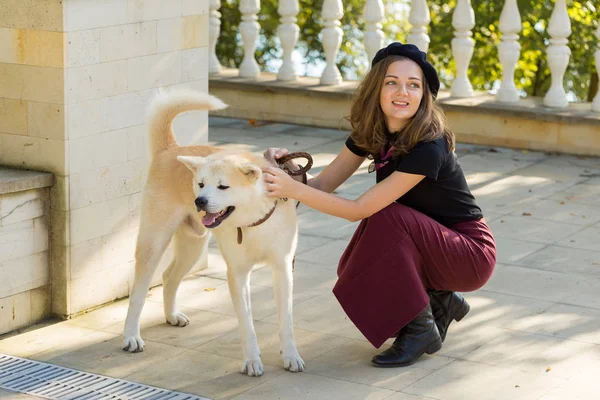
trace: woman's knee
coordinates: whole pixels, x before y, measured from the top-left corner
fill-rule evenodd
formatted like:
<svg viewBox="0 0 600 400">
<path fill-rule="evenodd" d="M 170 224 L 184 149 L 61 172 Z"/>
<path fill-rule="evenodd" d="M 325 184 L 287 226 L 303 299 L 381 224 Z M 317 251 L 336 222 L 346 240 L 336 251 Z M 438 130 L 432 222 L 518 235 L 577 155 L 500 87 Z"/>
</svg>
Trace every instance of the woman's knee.
<svg viewBox="0 0 600 400">
<path fill-rule="evenodd" d="M 375 213 L 368 218 L 372 225 L 378 229 L 382 227 L 388 227 L 393 230 L 405 232 L 407 231 L 407 225 L 405 222 L 408 216 L 412 215 L 416 211 L 401 204 L 395 202 Z"/>
</svg>

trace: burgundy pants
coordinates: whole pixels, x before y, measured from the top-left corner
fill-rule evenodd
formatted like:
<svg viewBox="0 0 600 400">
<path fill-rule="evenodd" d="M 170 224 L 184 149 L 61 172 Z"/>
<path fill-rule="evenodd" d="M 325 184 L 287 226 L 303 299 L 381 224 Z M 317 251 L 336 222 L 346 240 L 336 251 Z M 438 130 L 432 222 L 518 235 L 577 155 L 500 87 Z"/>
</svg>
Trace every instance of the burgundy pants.
<svg viewBox="0 0 600 400">
<path fill-rule="evenodd" d="M 334 294 L 348 316 L 371 344 L 378 348 L 423 310 L 430 301 L 426 289 L 468 292 L 482 287 L 491 276 L 496 262 L 495 240 L 484 220 L 464 222 L 447 227 L 413 209 L 397 203 L 394 203 L 361 222 L 340 260 L 338 268 L 338 280 L 333 289 Z"/>
</svg>

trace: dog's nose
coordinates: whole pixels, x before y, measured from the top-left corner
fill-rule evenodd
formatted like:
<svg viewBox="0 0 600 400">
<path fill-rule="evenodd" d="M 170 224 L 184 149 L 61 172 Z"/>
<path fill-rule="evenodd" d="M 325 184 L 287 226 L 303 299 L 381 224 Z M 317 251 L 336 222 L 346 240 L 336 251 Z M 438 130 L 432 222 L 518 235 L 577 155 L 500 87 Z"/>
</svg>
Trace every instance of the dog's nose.
<svg viewBox="0 0 600 400">
<path fill-rule="evenodd" d="M 205 197 L 197 197 L 195 200 L 195 204 L 198 211 L 202 210 L 205 208 L 208 203 L 208 199 Z"/>
</svg>

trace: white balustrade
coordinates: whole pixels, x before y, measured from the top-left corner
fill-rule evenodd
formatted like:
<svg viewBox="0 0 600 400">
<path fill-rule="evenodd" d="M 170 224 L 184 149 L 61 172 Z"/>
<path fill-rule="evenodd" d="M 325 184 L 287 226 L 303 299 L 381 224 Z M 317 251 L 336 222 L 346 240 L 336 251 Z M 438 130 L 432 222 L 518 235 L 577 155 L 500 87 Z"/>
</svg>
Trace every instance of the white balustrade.
<svg viewBox="0 0 600 400">
<path fill-rule="evenodd" d="M 260 70 L 258 64 L 255 59 L 256 43 L 260 29 L 260 26 L 257 21 L 258 19 L 257 14 L 260 10 L 260 4 L 259 0 L 240 0 L 240 11 L 242 15 L 242 21 L 239 26 L 242 38 L 244 49 L 244 55 L 239 68 L 239 74 L 241 77 L 256 78 L 260 75 Z"/>
<path fill-rule="evenodd" d="M 324 27 L 322 30 L 322 42 L 325 53 L 326 66 L 319 82 L 323 85 L 338 85 L 342 83 L 342 78 L 339 70 L 336 64 L 337 57 L 342 39 L 343 32 L 340 26 L 340 20 L 343 15 L 343 9 L 341 0 L 324 0 L 322 12 L 322 16 L 324 20 Z"/>
<path fill-rule="evenodd" d="M 427 27 L 431 21 L 430 14 L 427 4 L 427 0 L 412 0 L 409 15 L 409 21 L 412 25 L 407 39 L 408 43 L 415 44 L 422 52 L 427 52 L 429 47 L 430 39 L 427 33 Z"/>
<path fill-rule="evenodd" d="M 467 74 L 475 43 L 472 37 L 472 30 L 475 25 L 474 11 L 469 0 L 458 0 L 456 7 L 453 13 L 452 24 L 455 29 L 455 36 L 451 42 L 453 56 L 456 64 L 456 75 L 451 88 L 451 95 L 455 97 L 469 97 L 473 96 L 473 90 Z"/>
<path fill-rule="evenodd" d="M 280 40 L 283 52 L 283 62 L 277 74 L 277 79 L 283 81 L 291 81 L 296 80 L 297 76 L 296 70 L 292 58 L 293 51 L 298 41 L 299 33 L 299 28 L 296 23 L 299 10 L 298 0 L 279 0 L 278 11 L 281 17 L 281 23 L 276 30 Z"/>
<path fill-rule="evenodd" d="M 218 10 L 221 6 L 221 0 L 210 0 L 209 3 L 209 74 L 216 75 L 220 74 L 221 66 L 216 55 L 216 45 L 220 34 L 221 14 Z"/>
<path fill-rule="evenodd" d="M 592 110 L 598 112 L 600 112 L 600 84 L 599 82 L 598 88 L 597 94 L 595 96 L 592 103 Z M 600 44 L 599 42 L 598 48 L 595 53 L 595 60 L 596 70 L 598 74 L 600 82 Z M 600 41 L 600 23 L 596 32 L 596 36 Z"/>
<path fill-rule="evenodd" d="M 568 107 L 568 99 L 563 86 L 564 75 L 566 71 L 570 57 L 571 51 L 567 45 L 568 41 L 568 37 L 571 33 L 571 24 L 568 14 L 566 0 L 556 0 L 553 9 L 547 30 L 550 36 L 550 44 L 547 50 L 547 57 L 549 66 L 551 73 L 551 85 L 543 100 L 543 104 L 548 107 L 560 108 L 564 108 Z"/>
<path fill-rule="evenodd" d="M 500 17 L 499 26 L 502 36 L 501 42 L 498 46 L 499 59 L 502 66 L 502 79 L 501 84 L 496 96 L 497 100 L 503 102 L 517 102 L 519 99 L 519 94 L 514 81 L 514 75 L 516 66 L 519 59 L 521 47 L 518 41 L 519 37 L 518 33 L 521 29 L 521 19 L 516 0 L 505 0 L 504 6 Z"/>
<path fill-rule="evenodd" d="M 366 29 L 364 43 L 369 62 L 369 66 L 377 51 L 383 47 L 384 38 L 384 34 L 381 29 L 384 18 L 384 6 L 382 0 L 366 0 L 363 12 L 363 17 L 366 23 Z"/>
</svg>

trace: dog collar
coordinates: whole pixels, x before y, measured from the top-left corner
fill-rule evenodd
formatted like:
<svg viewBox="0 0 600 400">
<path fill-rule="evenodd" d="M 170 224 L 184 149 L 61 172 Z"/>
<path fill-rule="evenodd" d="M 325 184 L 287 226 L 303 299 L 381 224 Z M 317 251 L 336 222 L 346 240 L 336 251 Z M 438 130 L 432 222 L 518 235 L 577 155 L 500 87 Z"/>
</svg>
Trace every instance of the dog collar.
<svg viewBox="0 0 600 400">
<path fill-rule="evenodd" d="M 253 227 L 258 226 L 262 224 L 268 220 L 271 217 L 275 210 L 277 205 L 277 199 L 269 212 L 261 219 L 245 227 Z M 243 239 L 242 228 L 238 226 L 237 231 L 237 244 L 241 244 Z"/>
</svg>

